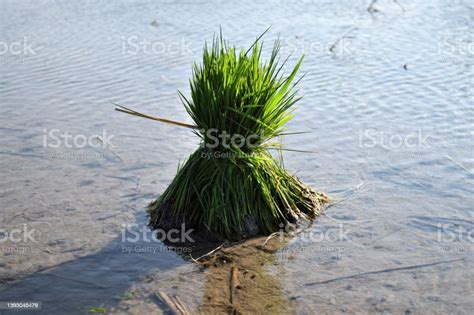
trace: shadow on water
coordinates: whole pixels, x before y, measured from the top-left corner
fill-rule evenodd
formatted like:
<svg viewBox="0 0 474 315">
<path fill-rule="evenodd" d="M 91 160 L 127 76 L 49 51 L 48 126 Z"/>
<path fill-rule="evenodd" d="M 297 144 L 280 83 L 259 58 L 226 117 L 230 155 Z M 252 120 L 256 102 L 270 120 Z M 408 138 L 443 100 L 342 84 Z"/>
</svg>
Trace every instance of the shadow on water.
<svg viewBox="0 0 474 315">
<path fill-rule="evenodd" d="M 150 274 L 174 269 L 185 264 L 184 260 L 175 253 L 170 251 L 163 243 L 156 241 L 150 241 L 144 237 L 136 237 L 137 233 L 129 231 L 142 231 L 146 226 L 145 220 L 137 217 L 135 224 L 126 233 L 122 232 L 112 241 L 99 251 L 93 254 L 85 256 L 73 261 L 69 261 L 48 269 L 34 273 L 21 280 L 3 285 L 0 289 L 0 301 L 38 301 L 42 303 L 41 314 L 88 314 L 87 307 L 102 307 L 107 309 L 116 305 L 120 302 L 120 298 L 131 286 L 141 278 Z"/>
<path fill-rule="evenodd" d="M 175 272 L 178 267 L 191 264 L 178 251 L 186 248 L 175 248 L 175 252 L 161 242 L 150 240 L 151 232 L 147 226 L 147 217 L 139 215 L 130 226 L 98 252 L 34 273 L 22 279 L 3 285 L 0 289 L 0 301 L 33 301 L 42 303 L 41 310 L 34 314 L 90 314 L 88 308 L 104 308 L 112 313 L 124 311 L 120 304 L 134 285 L 139 285 L 156 307 L 156 313 L 170 313 L 169 305 L 164 304 L 154 293 L 167 290 L 168 285 L 162 282 L 168 276 L 160 277 L 155 275 L 162 273 L 179 275 L 183 271 Z M 189 282 L 185 286 L 193 286 L 199 278 L 204 280 L 202 291 L 191 290 L 193 297 L 184 297 L 188 309 L 193 313 L 277 313 L 282 314 L 290 312 L 291 297 L 284 295 L 278 276 L 277 252 L 287 245 L 289 239 L 276 237 L 262 246 L 266 238 L 255 238 L 221 249 L 207 259 L 203 259 L 202 273 L 196 268 L 191 268 L 195 278 L 179 277 L 182 281 Z M 19 314 L 15 311 L 10 312 L 2 310 L 1 314 Z"/>
</svg>

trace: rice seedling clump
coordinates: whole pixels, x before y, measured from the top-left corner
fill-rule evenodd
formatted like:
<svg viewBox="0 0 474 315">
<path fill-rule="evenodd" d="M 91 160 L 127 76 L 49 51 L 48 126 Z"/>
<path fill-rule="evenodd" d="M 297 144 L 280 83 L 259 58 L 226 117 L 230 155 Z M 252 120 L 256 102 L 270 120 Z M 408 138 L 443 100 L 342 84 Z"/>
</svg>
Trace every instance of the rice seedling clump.
<svg viewBox="0 0 474 315">
<path fill-rule="evenodd" d="M 176 176 L 163 194 L 148 207 L 152 227 L 168 229 L 177 227 L 184 223 L 190 228 L 204 229 L 224 239 L 239 239 L 257 234 L 264 235 L 279 231 L 287 223 L 295 223 L 299 218 L 312 219 L 320 212 L 322 204 L 329 200 L 326 195 L 314 191 L 284 169 L 281 156 L 277 159 L 269 152 L 271 148 L 281 148 L 275 139 L 286 131 L 285 125 L 293 116 L 294 105 L 298 100 L 295 78 L 303 58 L 298 61 L 289 74 L 285 75 L 283 69 L 286 61 L 280 64 L 278 55 L 281 46 L 276 42 L 267 62 L 262 60 L 262 47 L 259 37 L 248 51 L 239 51 L 224 41 L 222 35 L 213 41 L 212 46 L 205 45 L 202 63 L 194 65 L 190 86 L 191 94 L 189 98 L 180 93 L 183 104 L 196 125 L 195 132 L 201 139 L 201 145 L 179 168 Z"/>
</svg>

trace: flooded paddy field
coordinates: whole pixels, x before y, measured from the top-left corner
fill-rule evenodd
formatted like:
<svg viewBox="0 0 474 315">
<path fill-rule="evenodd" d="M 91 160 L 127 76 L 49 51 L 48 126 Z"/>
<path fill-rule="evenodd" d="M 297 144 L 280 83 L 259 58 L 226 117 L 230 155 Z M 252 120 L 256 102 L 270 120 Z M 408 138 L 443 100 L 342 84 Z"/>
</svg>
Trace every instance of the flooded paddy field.
<svg viewBox="0 0 474 315">
<path fill-rule="evenodd" d="M 236 310 L 242 313 L 305 314 L 471 314 L 474 307 L 473 291 L 474 213 L 474 177 L 473 54 L 473 5 L 468 1 L 455 0 L 377 1 L 257 1 L 96 1 L 0 0 L 0 301 L 41 301 L 41 314 L 87 314 L 95 310 L 116 314 L 169 313 L 162 296 L 178 297 L 191 313 L 224 313 Z M 322 216 L 290 237 L 269 240 L 267 251 L 260 247 L 265 237 L 235 246 L 218 263 L 205 267 L 183 258 L 183 251 L 150 239 L 145 207 L 163 192 L 176 174 L 178 163 L 186 159 L 199 145 L 198 138 L 189 130 L 132 117 L 114 111 L 113 101 L 152 114 L 192 123 L 175 92 L 179 90 L 188 96 L 192 62 L 201 60 L 203 46 L 221 27 L 226 38 L 239 47 L 247 47 L 271 24 L 265 43 L 281 38 L 283 54 L 291 54 L 290 64 L 305 53 L 300 91 L 304 96 L 290 124 L 291 131 L 305 133 L 283 137 L 285 148 L 311 152 L 284 151 L 285 167 L 314 188 L 334 198 Z M 240 284 L 228 287 L 234 274 Z"/>
</svg>

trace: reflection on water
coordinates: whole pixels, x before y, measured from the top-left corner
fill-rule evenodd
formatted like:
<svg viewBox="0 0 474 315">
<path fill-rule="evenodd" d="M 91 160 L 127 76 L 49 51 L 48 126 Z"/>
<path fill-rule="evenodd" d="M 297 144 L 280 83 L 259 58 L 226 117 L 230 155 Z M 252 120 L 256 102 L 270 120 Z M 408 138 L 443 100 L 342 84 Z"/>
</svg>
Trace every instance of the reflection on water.
<svg viewBox="0 0 474 315">
<path fill-rule="evenodd" d="M 112 101 L 149 113 L 191 123 L 175 92 L 179 89 L 187 94 L 192 61 L 200 59 L 203 45 L 222 26 L 225 36 L 238 46 L 247 47 L 261 31 L 272 25 L 265 42 L 281 37 L 284 53 L 293 53 L 289 63 L 305 52 L 301 90 L 303 96 L 290 130 L 308 132 L 284 138 L 287 148 L 318 153 L 285 152 L 285 166 L 309 185 L 334 197 L 334 204 L 317 221 L 271 258 L 265 253 L 255 255 L 255 261 L 270 260 L 257 270 L 275 308 L 302 313 L 433 313 L 468 313 L 474 306 L 469 296 L 473 285 L 473 189 L 474 171 L 472 85 L 472 4 L 463 0 L 376 1 L 370 13 L 366 10 L 370 1 L 303 1 L 297 2 L 153 1 L 17 1 L 7 0 L 0 2 L 0 160 L 2 180 L 0 184 L 0 301 L 17 296 L 42 301 L 45 312 L 85 313 L 84 307 L 106 307 L 118 313 L 150 313 L 166 309 L 156 298 L 157 289 L 180 297 L 191 310 L 215 305 L 205 297 L 214 294 L 218 273 L 226 274 L 228 266 L 208 274 L 171 252 L 121 253 L 123 224 L 146 224 L 143 207 L 165 189 L 175 174 L 178 163 L 194 151 L 199 141 L 190 131 L 114 113 Z M 306 284 L 385 269 L 397 269 L 392 273 L 374 274 L 311 286 Z M 82 139 L 104 138 L 104 129 L 111 138 L 107 146 L 83 145 Z M 67 133 L 78 142 L 71 147 L 49 136 L 52 130 L 54 136 Z M 32 237 L 11 239 L 12 232 L 26 229 Z M 238 293 L 257 306 L 250 293 L 260 294 L 250 288 Z M 407 270 L 395 268 L 426 264 L 430 266 Z M 465 259 L 444 264 L 429 264 L 461 258 Z"/>
</svg>

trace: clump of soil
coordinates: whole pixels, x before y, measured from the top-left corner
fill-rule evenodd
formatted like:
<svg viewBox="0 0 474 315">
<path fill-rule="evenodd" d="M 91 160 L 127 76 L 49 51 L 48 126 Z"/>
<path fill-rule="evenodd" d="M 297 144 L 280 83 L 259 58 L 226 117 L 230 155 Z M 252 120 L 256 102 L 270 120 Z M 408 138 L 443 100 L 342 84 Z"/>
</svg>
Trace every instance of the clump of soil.
<svg viewBox="0 0 474 315">
<path fill-rule="evenodd" d="M 160 228 L 165 230 L 176 229 L 183 225 L 194 230 L 189 235 L 192 240 L 178 243 L 165 243 L 170 246 L 179 247 L 188 247 L 189 250 L 182 252 L 185 258 L 199 264 L 202 271 L 206 273 L 205 293 L 200 304 L 200 312 L 207 314 L 269 314 L 276 313 L 281 314 L 290 313 L 290 299 L 283 294 L 278 279 L 270 273 L 268 266 L 275 265 L 275 253 L 287 244 L 288 238 L 282 236 L 287 235 L 283 226 L 280 232 L 274 233 L 267 238 L 266 236 L 254 237 L 260 233 L 255 230 L 255 225 L 251 217 L 244 220 L 245 234 L 238 236 L 237 241 L 227 240 L 213 233 L 205 226 L 197 226 L 189 227 L 184 219 L 170 217 L 170 204 L 164 204 L 159 212 L 160 218 L 154 217 L 151 224 L 153 228 Z M 309 189 L 305 193 L 306 202 L 310 201 L 319 213 L 330 198 L 322 193 L 317 193 Z M 295 229 L 298 222 L 295 218 L 294 222 L 287 223 Z"/>
<path fill-rule="evenodd" d="M 259 236 L 263 236 L 267 235 L 264 231 L 260 230 L 255 218 L 249 215 L 244 216 L 242 220 L 242 230 L 231 237 L 225 238 L 217 234 L 212 232 L 210 228 L 204 224 L 196 225 L 191 224 L 184 216 L 174 216 L 171 214 L 174 201 L 172 199 L 161 203 L 158 211 L 153 209 L 159 199 L 150 204 L 148 209 L 150 216 L 150 228 L 155 229 L 161 229 L 167 232 L 173 229 L 180 230 L 184 227 L 187 231 L 192 230 L 188 235 L 191 240 L 185 239 L 178 242 L 169 243 L 165 239 L 165 243 L 170 246 L 181 247 L 191 247 L 193 251 L 199 251 L 213 248 L 228 241 L 233 242 L 241 241 Z M 323 211 L 324 206 L 332 199 L 329 196 L 321 192 L 317 192 L 300 182 L 302 186 L 301 193 L 302 193 L 301 202 L 311 206 L 314 211 L 306 214 L 298 214 L 290 208 L 287 209 L 287 220 L 280 224 L 280 232 L 285 230 L 285 225 L 292 225 L 297 224 L 299 220 L 312 220 Z"/>
</svg>

